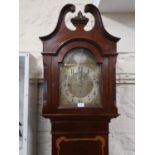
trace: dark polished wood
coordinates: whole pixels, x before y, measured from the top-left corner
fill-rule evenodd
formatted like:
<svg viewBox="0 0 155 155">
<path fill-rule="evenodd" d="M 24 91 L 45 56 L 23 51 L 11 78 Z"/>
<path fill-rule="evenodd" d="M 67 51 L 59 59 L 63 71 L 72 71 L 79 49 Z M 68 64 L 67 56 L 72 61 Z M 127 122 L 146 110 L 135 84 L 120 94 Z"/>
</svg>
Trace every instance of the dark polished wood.
<svg viewBox="0 0 155 155">
<path fill-rule="evenodd" d="M 71 19 L 72 24 L 76 27 L 75 31 L 68 29 L 65 24 L 65 17 L 68 12 L 75 12 L 75 6 L 71 4 L 68 4 L 61 10 L 57 25 L 54 31 L 50 34 L 46 36 L 40 38 L 43 43 L 43 49 L 44 77 L 44 100 L 42 114 L 44 117 L 50 119 L 52 123 L 52 155 L 97 155 L 108 155 L 108 133 L 109 131 L 108 126 L 110 119 L 118 116 L 116 104 L 116 99 L 115 68 L 117 55 L 116 48 L 116 44 L 119 38 L 113 36 L 108 33 L 105 29 L 102 22 L 101 16 L 98 10 L 94 5 L 90 4 L 85 6 L 85 13 L 90 13 L 94 16 L 95 20 L 95 24 L 93 28 L 89 31 L 85 31 L 84 28 L 88 22 L 88 18 L 84 16 L 79 12 L 77 16 Z M 60 64 L 62 63 L 65 56 L 70 50 L 75 48 L 86 48 L 93 54 L 96 59 L 96 63 L 101 64 L 102 68 L 101 69 L 102 74 L 101 77 L 101 89 L 100 89 L 102 96 L 102 107 L 72 108 L 61 108 L 59 105 L 59 72 Z"/>
</svg>

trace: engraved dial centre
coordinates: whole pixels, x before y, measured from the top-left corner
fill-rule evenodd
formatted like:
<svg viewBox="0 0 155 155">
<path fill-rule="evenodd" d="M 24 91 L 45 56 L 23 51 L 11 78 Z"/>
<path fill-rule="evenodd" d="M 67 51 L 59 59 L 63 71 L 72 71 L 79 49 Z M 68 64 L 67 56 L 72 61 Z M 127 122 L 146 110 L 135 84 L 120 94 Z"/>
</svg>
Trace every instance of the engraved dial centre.
<svg viewBox="0 0 155 155">
<path fill-rule="evenodd" d="M 69 91 L 72 95 L 77 97 L 82 98 L 86 96 L 91 92 L 93 88 L 93 84 L 92 80 L 88 75 L 88 73 L 84 73 L 83 71 L 80 71 L 78 72 L 73 75 L 68 78 L 70 79 L 68 79 L 70 84 L 68 86 Z"/>
</svg>

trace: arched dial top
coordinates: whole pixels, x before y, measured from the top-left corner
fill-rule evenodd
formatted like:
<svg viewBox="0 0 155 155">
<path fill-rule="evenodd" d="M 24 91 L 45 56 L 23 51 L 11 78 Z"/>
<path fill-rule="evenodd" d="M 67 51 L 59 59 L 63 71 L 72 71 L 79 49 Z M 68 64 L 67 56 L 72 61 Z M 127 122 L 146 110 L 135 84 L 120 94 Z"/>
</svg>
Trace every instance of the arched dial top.
<svg viewBox="0 0 155 155">
<path fill-rule="evenodd" d="M 60 76 L 59 80 L 60 86 L 59 91 L 60 89 L 60 97 L 59 99 L 60 107 L 68 108 L 73 107 L 100 107 L 101 105 L 100 83 L 101 73 L 101 68 L 100 64 L 97 64 L 95 58 L 88 49 L 82 48 L 76 48 L 71 50 L 70 50 L 65 57 L 63 62 L 60 66 Z"/>
</svg>

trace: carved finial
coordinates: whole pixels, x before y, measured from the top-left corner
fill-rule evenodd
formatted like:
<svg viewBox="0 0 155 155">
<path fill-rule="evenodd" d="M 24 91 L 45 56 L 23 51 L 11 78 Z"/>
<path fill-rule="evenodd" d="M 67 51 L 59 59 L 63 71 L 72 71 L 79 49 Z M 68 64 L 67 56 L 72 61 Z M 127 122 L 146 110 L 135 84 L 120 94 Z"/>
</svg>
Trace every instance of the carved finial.
<svg viewBox="0 0 155 155">
<path fill-rule="evenodd" d="M 81 11 L 79 11 L 77 16 L 71 19 L 71 21 L 75 27 L 76 26 L 81 25 L 85 26 L 87 24 L 88 20 L 89 19 L 84 16 L 83 15 Z"/>
</svg>

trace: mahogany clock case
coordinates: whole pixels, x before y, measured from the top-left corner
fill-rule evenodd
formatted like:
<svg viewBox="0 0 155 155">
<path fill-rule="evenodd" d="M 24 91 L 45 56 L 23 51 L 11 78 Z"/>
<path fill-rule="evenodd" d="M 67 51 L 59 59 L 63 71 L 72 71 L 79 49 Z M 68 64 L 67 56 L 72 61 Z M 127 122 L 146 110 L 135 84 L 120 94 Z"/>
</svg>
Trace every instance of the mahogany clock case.
<svg viewBox="0 0 155 155">
<path fill-rule="evenodd" d="M 97 8 L 91 4 L 85 5 L 85 13 L 90 13 L 94 16 L 95 20 L 95 24 L 93 28 L 89 31 L 85 31 L 84 29 L 89 19 L 84 16 L 79 11 L 78 16 L 71 19 L 72 24 L 76 27 L 75 31 L 68 29 L 65 23 L 65 17 L 68 12 L 75 12 L 75 5 L 69 4 L 62 9 L 59 18 L 58 23 L 54 31 L 49 35 L 44 37 L 40 37 L 43 43 L 43 50 L 44 74 L 44 78 L 45 82 L 44 87 L 44 96 L 43 115 L 49 118 L 59 120 L 71 119 L 71 115 L 77 119 L 77 116 L 84 116 L 89 115 L 92 119 L 98 117 L 115 117 L 118 115 L 116 105 L 115 77 L 115 73 L 116 55 L 117 57 L 116 48 L 116 43 L 119 39 L 109 34 L 104 28 L 100 14 Z M 96 60 L 96 63 L 101 64 L 101 81 L 100 85 L 102 106 L 98 108 L 99 107 L 92 107 L 86 108 L 88 107 L 81 108 L 77 107 L 71 108 L 60 108 L 59 99 L 60 90 L 59 89 L 59 76 L 60 64 L 62 63 L 65 56 L 70 50 L 76 48 L 85 48 L 89 50 L 94 56 Z"/>
<path fill-rule="evenodd" d="M 75 6 L 71 4 L 67 4 L 61 10 L 57 25 L 54 31 L 50 34 L 46 36 L 40 38 L 43 43 L 43 48 L 44 78 L 44 100 L 42 113 L 43 117 L 50 119 L 52 123 L 52 155 L 108 155 L 108 139 L 109 125 L 110 119 L 118 116 L 118 113 L 116 105 L 116 95 L 115 70 L 117 54 L 116 50 L 117 46 L 116 44 L 119 38 L 113 36 L 108 33 L 104 28 L 99 10 L 95 6 L 91 4 L 86 4 L 84 11 L 86 14 L 89 13 L 93 15 L 95 22 L 94 26 L 90 31 L 85 31 L 84 28 L 88 23 L 89 19 L 79 12 L 77 16 L 71 19 L 71 23 L 75 26 L 76 30 L 71 30 L 66 26 L 65 21 L 66 14 L 70 12 L 75 12 Z M 60 88 L 61 84 L 60 79 L 61 72 L 60 70 L 61 66 L 64 62 L 65 58 L 71 50 L 80 48 L 88 50 L 93 56 L 96 63 L 101 66 L 100 89 L 101 98 L 100 102 L 101 106 L 82 106 L 84 107 L 73 106 L 68 104 L 65 108 L 61 106 L 60 97 L 61 92 Z"/>
</svg>

